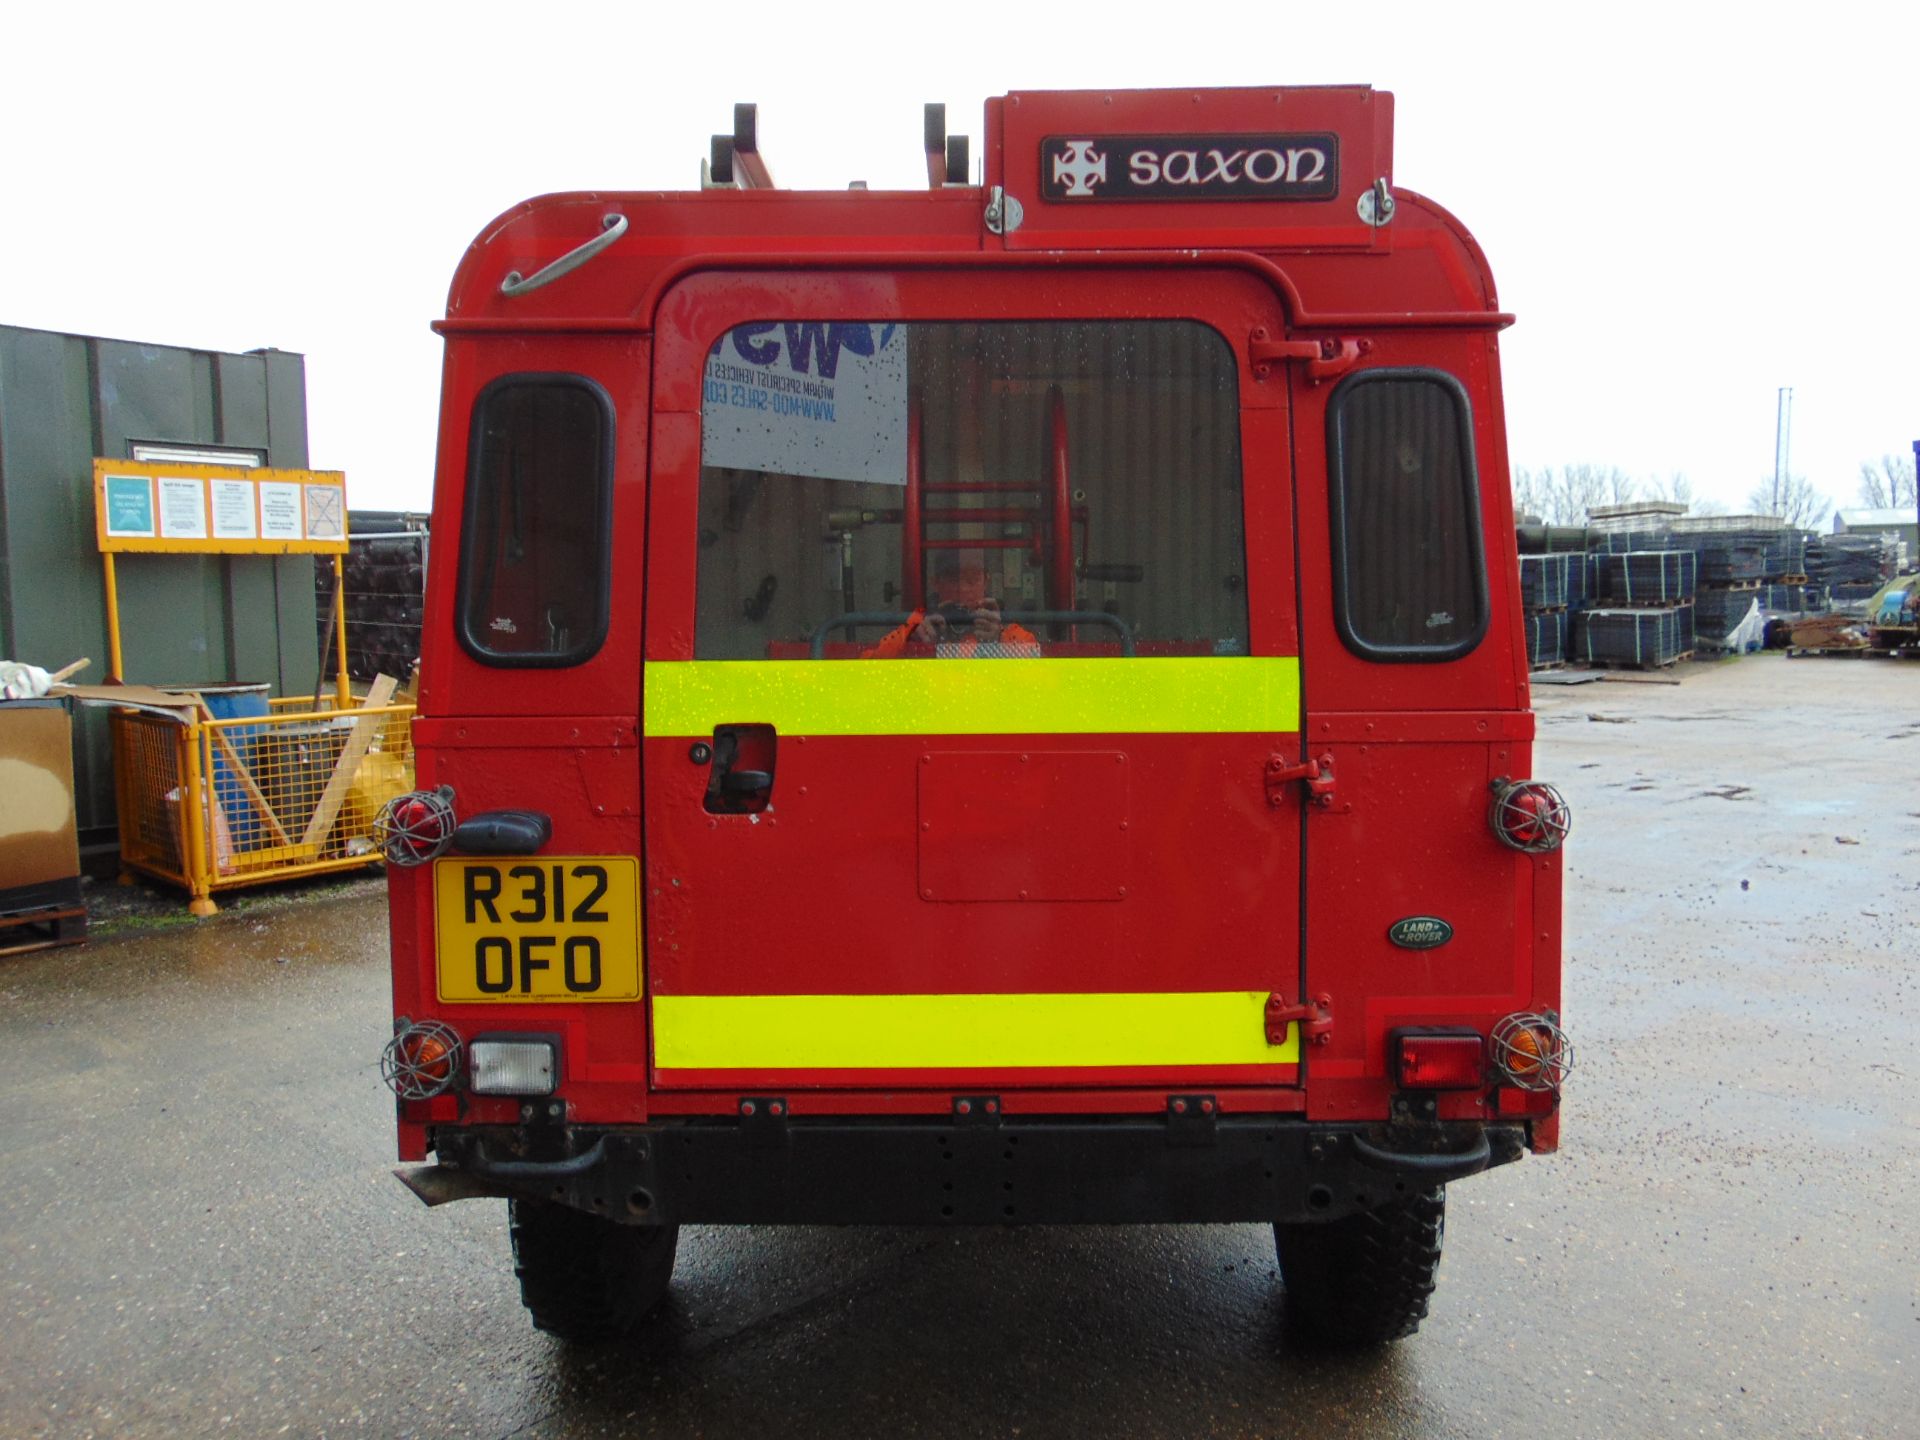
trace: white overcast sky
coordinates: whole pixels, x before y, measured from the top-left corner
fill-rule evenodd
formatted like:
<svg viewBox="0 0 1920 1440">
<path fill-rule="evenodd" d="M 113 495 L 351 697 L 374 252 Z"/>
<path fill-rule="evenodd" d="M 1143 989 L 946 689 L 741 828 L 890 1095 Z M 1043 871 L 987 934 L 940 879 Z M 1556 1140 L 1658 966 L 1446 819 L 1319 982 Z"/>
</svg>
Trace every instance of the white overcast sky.
<svg viewBox="0 0 1920 1440">
<path fill-rule="evenodd" d="M 346 471 L 357 508 L 425 507 L 431 486 L 440 343 L 429 331 L 460 253 L 483 223 L 525 196 L 567 189 L 693 188 L 710 133 L 730 128 L 733 101 L 759 101 L 762 146 L 785 187 L 922 186 L 921 103 L 946 101 L 951 129 L 980 139 L 982 98 L 1014 89 L 1366 82 L 1397 95 L 1395 179 L 1459 214 L 1485 247 L 1515 326 L 1502 337 L 1512 458 L 1521 467 L 1589 461 L 1651 476 L 1685 472 L 1700 494 L 1736 511 L 1773 466 L 1776 390 L 1794 387 L 1793 466 L 1839 504 L 1853 504 L 1859 463 L 1920 439 L 1920 27 L 1909 5 L 1744 5 L 1202 4 L 701 4 L 59 5 L 0 0 L 6 61 L 0 89 L 0 323 L 231 351 L 271 345 L 306 354 L 312 464 Z"/>
</svg>

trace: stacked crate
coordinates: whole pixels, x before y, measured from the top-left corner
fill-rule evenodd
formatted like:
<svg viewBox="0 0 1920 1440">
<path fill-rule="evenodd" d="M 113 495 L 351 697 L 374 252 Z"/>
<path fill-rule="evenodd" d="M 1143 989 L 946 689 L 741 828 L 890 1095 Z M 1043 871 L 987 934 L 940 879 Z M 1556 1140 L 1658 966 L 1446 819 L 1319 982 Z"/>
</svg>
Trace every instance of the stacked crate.
<svg viewBox="0 0 1920 1440">
<path fill-rule="evenodd" d="M 1529 667 L 1536 670 L 1561 666 L 1566 660 L 1569 608 L 1574 599 L 1576 570 L 1579 590 L 1585 589 L 1586 556 L 1574 553 L 1521 554 L 1520 559 L 1521 592 Z"/>
<path fill-rule="evenodd" d="M 1729 645 L 1733 632 L 1748 616 L 1759 599 L 1760 584 L 1768 566 L 1770 549 L 1775 555 L 1774 563 L 1785 564 L 1784 530 L 1765 535 L 1752 532 L 1730 531 L 1698 536 L 1695 541 L 1699 565 L 1699 590 L 1696 601 L 1696 627 L 1701 642 L 1721 649 Z M 1804 545 L 1802 541 L 1799 563 L 1804 563 Z"/>
<path fill-rule="evenodd" d="M 1602 536 L 1607 545 L 1593 557 L 1597 604 L 1574 615 L 1570 658 L 1590 664 L 1649 668 L 1671 664 L 1690 655 L 1694 647 L 1694 599 L 1697 588 L 1696 558 L 1690 550 L 1670 548 L 1618 549 L 1618 535 Z"/>
</svg>

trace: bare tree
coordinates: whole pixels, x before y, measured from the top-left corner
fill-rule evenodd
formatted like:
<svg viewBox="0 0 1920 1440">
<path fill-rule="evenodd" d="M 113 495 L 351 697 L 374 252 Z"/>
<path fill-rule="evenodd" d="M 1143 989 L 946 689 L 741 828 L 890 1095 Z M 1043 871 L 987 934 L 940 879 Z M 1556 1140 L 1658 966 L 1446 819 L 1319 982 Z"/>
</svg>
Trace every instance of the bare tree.
<svg viewBox="0 0 1920 1440">
<path fill-rule="evenodd" d="M 1780 484 L 1777 506 L 1774 493 L 1777 483 L 1770 477 L 1758 481 L 1749 497 L 1749 504 L 1756 514 L 1776 514 L 1792 528 L 1807 530 L 1816 529 L 1824 522 L 1832 509 L 1831 501 L 1802 475 L 1790 475 Z"/>
<path fill-rule="evenodd" d="M 1696 501 L 1691 481 L 1684 473 L 1676 471 L 1664 479 L 1656 477 L 1649 479 L 1644 485 L 1646 499 L 1686 505 L 1691 508 Z"/>
<path fill-rule="evenodd" d="M 1859 497 L 1867 507 L 1884 509 L 1915 505 L 1915 462 L 1912 455 L 1885 454 L 1875 461 L 1863 461 L 1860 467 Z"/>
<path fill-rule="evenodd" d="M 1546 489 L 1549 472 L 1524 468 L 1513 470 L 1511 481 L 1514 509 L 1517 515 L 1531 515 L 1553 523 L 1558 519 L 1548 511 Z"/>
</svg>

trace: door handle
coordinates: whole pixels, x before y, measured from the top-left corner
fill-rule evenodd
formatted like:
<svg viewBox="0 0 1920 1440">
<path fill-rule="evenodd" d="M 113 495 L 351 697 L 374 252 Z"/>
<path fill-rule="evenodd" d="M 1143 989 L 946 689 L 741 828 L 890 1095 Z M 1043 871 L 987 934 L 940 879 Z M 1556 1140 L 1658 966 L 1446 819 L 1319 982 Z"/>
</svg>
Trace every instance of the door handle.
<svg viewBox="0 0 1920 1440">
<path fill-rule="evenodd" d="M 729 724 L 716 726 L 712 746 L 695 746 L 695 759 L 706 759 L 711 765 L 702 808 L 712 814 L 755 814 L 769 807 L 776 775 L 777 736 L 773 726 L 766 724 Z M 700 750 L 708 751 L 705 757 L 698 756 Z"/>
</svg>

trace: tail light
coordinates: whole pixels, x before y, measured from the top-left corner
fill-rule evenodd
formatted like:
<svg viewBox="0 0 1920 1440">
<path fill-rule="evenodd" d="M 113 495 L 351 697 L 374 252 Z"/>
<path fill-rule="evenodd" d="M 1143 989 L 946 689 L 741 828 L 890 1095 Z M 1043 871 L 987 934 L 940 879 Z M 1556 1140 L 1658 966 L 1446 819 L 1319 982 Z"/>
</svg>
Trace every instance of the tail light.
<svg viewBox="0 0 1920 1440">
<path fill-rule="evenodd" d="M 412 791 L 393 797 L 382 808 L 374 822 L 373 839 L 390 864 L 404 867 L 424 864 L 445 853 L 451 843 L 456 824 L 453 806 L 453 790 L 449 785 L 434 791 Z"/>
<path fill-rule="evenodd" d="M 380 1068 L 383 1081 L 403 1100 L 418 1100 L 430 1098 L 450 1089 L 460 1074 L 461 1046 L 458 1035 L 449 1026 L 436 1021 L 409 1023 L 403 1021 L 381 1054 Z"/>
<path fill-rule="evenodd" d="M 1574 1063 L 1571 1042 L 1554 1020 L 1541 1014 L 1523 1012 L 1510 1015 L 1498 1022 L 1489 1036 L 1489 1051 L 1502 1081 L 1521 1090 L 1557 1094 Z"/>
<path fill-rule="evenodd" d="M 1404 1089 L 1435 1090 L 1475 1090 L 1481 1088 L 1486 1081 L 1485 1044 L 1481 1035 L 1474 1031 L 1449 1031 L 1439 1032 L 1403 1031 L 1395 1033 L 1393 1058 L 1397 1084 Z"/>
<path fill-rule="evenodd" d="M 1535 780 L 1512 781 L 1503 779 L 1493 783 L 1494 794 L 1489 821 L 1497 837 L 1510 848 L 1527 853 L 1546 853 L 1559 849 L 1571 829 L 1571 810 L 1554 786 Z"/>
</svg>

